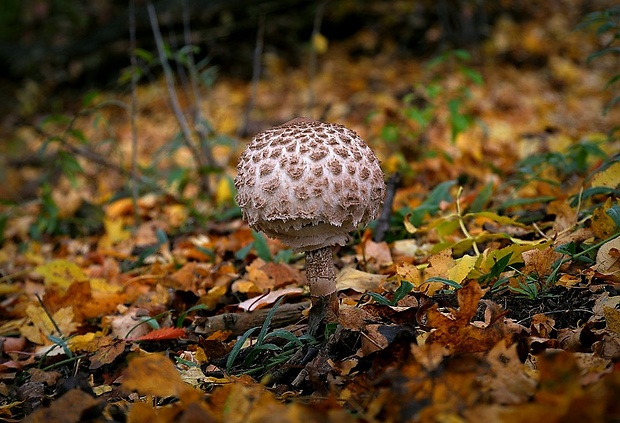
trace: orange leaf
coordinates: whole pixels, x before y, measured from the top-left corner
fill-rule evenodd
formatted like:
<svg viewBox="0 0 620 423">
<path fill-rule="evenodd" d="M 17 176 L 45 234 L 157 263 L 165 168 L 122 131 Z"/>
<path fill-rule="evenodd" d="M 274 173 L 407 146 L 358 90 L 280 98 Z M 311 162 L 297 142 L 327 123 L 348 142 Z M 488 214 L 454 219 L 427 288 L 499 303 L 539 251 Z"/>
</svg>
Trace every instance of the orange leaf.
<svg viewBox="0 0 620 423">
<path fill-rule="evenodd" d="M 186 336 L 186 332 L 184 328 L 161 328 L 152 331 L 138 338 L 130 339 L 133 341 L 152 341 L 173 340 Z"/>
<path fill-rule="evenodd" d="M 122 386 L 126 389 L 138 392 L 143 395 L 149 395 L 163 397 L 177 397 L 188 402 L 192 402 L 201 396 L 201 393 L 190 386 L 183 381 L 179 372 L 170 359 L 160 354 L 154 354 L 132 359 L 123 376 Z"/>
</svg>

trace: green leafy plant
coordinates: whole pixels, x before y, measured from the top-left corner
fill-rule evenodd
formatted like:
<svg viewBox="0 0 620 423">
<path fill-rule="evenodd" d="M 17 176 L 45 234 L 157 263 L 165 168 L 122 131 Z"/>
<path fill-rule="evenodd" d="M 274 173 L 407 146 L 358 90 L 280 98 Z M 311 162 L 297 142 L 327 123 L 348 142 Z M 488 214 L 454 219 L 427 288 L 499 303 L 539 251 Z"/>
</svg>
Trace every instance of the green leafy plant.
<svg viewBox="0 0 620 423">
<path fill-rule="evenodd" d="M 267 262 L 273 262 L 277 263 L 281 262 L 288 263 L 300 255 L 294 253 L 292 249 L 283 249 L 277 252 L 275 256 L 271 254 L 265 236 L 259 232 L 253 231 L 252 236 L 253 234 L 254 241 L 250 243 L 235 253 L 235 258 L 239 260 L 244 260 L 253 248 L 254 249 L 259 258 Z"/>
<path fill-rule="evenodd" d="M 226 363 L 226 372 L 233 375 L 233 366 L 238 358 L 244 354 L 243 364 L 244 369 L 238 373 L 252 374 L 267 371 L 278 365 L 287 361 L 294 353 L 298 349 L 302 347 L 306 344 L 313 344 L 317 342 L 312 336 L 304 335 L 297 337 L 292 332 L 282 329 L 277 329 L 269 332 L 269 330 L 274 314 L 285 297 L 281 297 L 274 305 L 267 315 L 253 345 L 247 348 L 242 355 L 243 347 L 248 339 L 260 328 L 256 327 L 247 330 L 237 341 L 228 356 Z M 285 341 L 284 345 L 279 345 L 274 342 L 278 339 Z"/>
<path fill-rule="evenodd" d="M 620 55 L 620 6 L 616 5 L 600 11 L 596 11 L 588 14 L 576 28 L 581 29 L 596 26 L 596 34 L 607 40 L 602 48 L 590 54 L 587 59 L 588 63 L 596 59 L 609 54 L 616 55 Z M 616 94 L 605 106 L 602 114 L 607 114 L 611 108 L 620 103 L 620 94 Z M 620 79 L 620 73 L 617 73 L 607 81 L 606 88 L 616 85 Z"/>
<path fill-rule="evenodd" d="M 368 295 L 375 301 L 379 304 L 383 305 L 392 306 L 396 306 L 399 301 L 404 298 L 407 294 L 413 290 L 413 284 L 405 280 L 402 280 L 398 289 L 393 293 L 392 299 L 388 299 L 388 298 L 380 294 L 373 292 L 369 292 Z"/>
<path fill-rule="evenodd" d="M 470 54 L 465 50 L 456 49 L 444 52 L 428 62 L 425 68 L 426 72 L 431 75 L 430 79 L 419 82 L 413 85 L 411 91 L 402 97 L 401 106 L 396 112 L 395 118 L 384 125 L 381 131 L 381 138 L 389 144 L 397 146 L 403 156 L 407 156 L 412 150 L 416 156 L 421 153 L 427 130 L 436 125 L 441 125 L 450 128 L 450 141 L 455 142 L 459 135 L 471 128 L 477 121 L 475 117 L 467 111 L 467 104 L 471 97 L 471 86 L 484 84 L 482 75 L 467 64 L 472 60 Z M 445 75 L 456 72 L 463 80 L 456 89 L 448 86 Z M 403 158 L 402 162 L 403 172 L 407 172 L 407 158 Z"/>
<path fill-rule="evenodd" d="M 578 176 L 585 178 L 596 160 L 606 159 L 609 157 L 601 147 L 602 141 L 594 141 L 586 139 L 572 145 L 562 152 L 547 152 L 531 155 L 519 161 L 516 167 L 517 171 L 502 187 L 517 190 L 535 182 L 540 182 L 555 186 L 562 186 L 570 184 L 574 184 L 573 177 Z M 499 205 L 499 209 L 504 209 L 538 203 L 545 203 L 555 200 L 555 196 L 544 196 L 529 198 L 523 198 L 511 196 L 506 199 Z M 575 206 L 579 200 L 598 194 L 613 192 L 614 190 L 596 187 L 579 194 L 579 198 L 573 197 L 572 205 Z"/>
<path fill-rule="evenodd" d="M 141 250 L 138 254 L 135 260 L 124 260 L 121 264 L 121 268 L 123 272 L 125 272 L 142 266 L 147 258 L 157 253 L 163 245 L 167 244 L 169 241 L 167 234 L 161 229 L 159 227 L 156 231 L 156 235 L 157 243 L 148 246 Z"/>
<path fill-rule="evenodd" d="M 536 275 L 526 275 L 516 269 L 512 269 L 522 278 L 520 278 L 516 287 L 512 286 L 509 289 L 513 292 L 522 296 L 529 300 L 536 300 L 544 291 L 544 287 L 542 287 Z"/>
</svg>

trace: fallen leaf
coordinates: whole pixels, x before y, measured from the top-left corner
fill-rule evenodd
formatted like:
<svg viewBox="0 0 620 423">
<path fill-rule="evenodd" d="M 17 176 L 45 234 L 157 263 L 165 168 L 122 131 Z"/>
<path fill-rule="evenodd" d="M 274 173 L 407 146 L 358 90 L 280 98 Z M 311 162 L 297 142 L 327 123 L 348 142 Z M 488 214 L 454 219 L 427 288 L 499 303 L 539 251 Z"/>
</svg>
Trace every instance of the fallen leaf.
<svg viewBox="0 0 620 423">
<path fill-rule="evenodd" d="M 89 356 L 90 364 L 89 368 L 94 370 L 100 368 L 105 365 L 113 363 L 125 350 L 128 344 L 126 342 L 118 340 L 111 344 L 105 345 L 105 344 L 96 349 L 93 355 Z"/>
<path fill-rule="evenodd" d="M 612 331 L 618 335 L 620 335 L 620 311 L 615 308 L 603 306 L 604 314 L 608 329 Z"/>
<path fill-rule="evenodd" d="M 553 329 L 554 331 L 555 320 L 549 316 L 539 313 L 532 316 L 530 327 L 532 335 L 543 338 L 549 338 Z"/>
<path fill-rule="evenodd" d="M 49 407 L 42 408 L 37 410 L 23 420 L 24 423 L 76 423 L 91 420 L 101 412 L 96 411 L 101 402 L 79 389 L 72 389 L 53 402 Z"/>
<path fill-rule="evenodd" d="M 613 204 L 611 198 L 608 198 L 602 206 L 598 207 L 592 212 L 591 225 L 592 230 L 597 237 L 601 239 L 609 238 L 617 233 L 618 229 L 613 219 L 607 214 L 607 210 L 611 208 Z"/>
<path fill-rule="evenodd" d="M 522 271 L 523 274 L 528 275 L 534 273 L 540 277 L 547 276 L 553 271 L 553 265 L 562 255 L 554 250 L 551 246 L 546 248 L 541 250 L 537 249 L 532 249 L 522 252 L 522 257 L 525 265 Z"/>
<path fill-rule="evenodd" d="M 63 336 L 68 336 L 76 331 L 77 325 L 74 321 L 74 316 L 72 307 L 66 307 L 58 310 L 50 317 L 41 306 L 31 304 L 26 308 L 26 312 L 30 320 L 30 323 L 20 328 L 21 334 L 33 343 L 43 345 L 48 345 L 52 343 L 46 336 L 53 335 L 58 337 Z M 59 328 L 62 333 L 60 335 L 56 328 Z"/>
<path fill-rule="evenodd" d="M 346 267 L 339 272 L 336 277 L 336 287 L 338 291 L 343 291 L 349 289 L 362 293 L 370 291 L 377 291 L 380 287 L 382 283 L 386 278 L 386 276 L 368 273 L 350 267 Z"/>
<path fill-rule="evenodd" d="M 474 267 L 477 261 L 477 257 L 468 255 L 464 255 L 458 259 L 454 261 L 454 266 L 449 269 L 447 279 L 449 279 L 460 284 L 465 280 L 471 271 Z"/>
<path fill-rule="evenodd" d="M 613 163 L 606 169 L 604 171 L 598 172 L 591 178 L 591 187 L 605 187 L 613 189 L 617 189 L 620 185 L 620 162 Z"/>
<path fill-rule="evenodd" d="M 436 254 L 432 255 L 429 259 L 429 266 L 424 271 L 424 280 L 434 277 L 439 277 L 447 279 L 450 271 L 454 266 L 455 261 L 452 257 L 452 251 L 449 249 L 445 249 Z M 438 291 L 445 288 L 445 284 L 441 282 L 424 282 L 420 289 L 428 295 L 432 296 Z"/>
<path fill-rule="evenodd" d="M 178 370 L 168 358 L 160 354 L 150 354 L 143 356 L 137 357 L 130 360 L 127 368 L 123 374 L 122 385 L 125 389 L 138 392 L 143 395 L 151 395 L 161 397 L 176 397 L 183 401 L 191 402 L 201 397 L 201 392 L 194 389 L 183 381 Z"/>
<path fill-rule="evenodd" d="M 521 362 L 517 352 L 516 343 L 508 346 L 503 342 L 498 342 L 487 354 L 486 359 L 491 368 L 479 379 L 482 386 L 482 391 L 489 394 L 493 403 L 504 404 L 518 404 L 526 402 L 533 395 L 536 390 L 538 379 L 538 374 L 535 370 Z"/>
<path fill-rule="evenodd" d="M 133 338 L 127 339 L 130 341 L 155 341 L 172 340 L 176 340 L 180 338 L 184 338 L 186 335 L 186 330 L 183 328 L 159 328 L 161 329 L 156 329 L 149 332 L 148 333 L 137 338 Z"/>
<path fill-rule="evenodd" d="M 596 263 L 593 268 L 599 273 L 611 278 L 614 281 L 620 281 L 620 238 L 615 238 L 602 245 L 599 249 L 596 256 Z"/>
<path fill-rule="evenodd" d="M 478 352 L 487 351 L 507 336 L 502 317 L 503 312 L 495 303 L 487 302 L 487 311 L 488 315 L 485 323 L 480 325 L 474 325 L 470 322 L 477 312 L 479 302 L 484 292 L 475 280 L 469 280 L 457 293 L 459 309 L 449 309 L 449 315 L 440 312 L 436 303 L 426 312 L 427 325 L 433 329 L 428 336 L 427 342 L 432 343 L 436 342 L 449 348 L 451 352 Z"/>
<path fill-rule="evenodd" d="M 35 268 L 35 272 L 43 276 L 47 287 L 48 286 L 58 285 L 61 288 L 67 288 L 74 282 L 88 280 L 82 269 L 75 264 L 66 260 L 54 260 Z"/>
<path fill-rule="evenodd" d="M 252 311 L 274 303 L 281 297 L 284 296 L 294 294 L 303 294 L 304 290 L 301 288 L 293 288 L 286 288 L 269 292 L 268 294 L 257 297 L 251 298 L 242 302 L 237 306 L 245 311 Z"/>
</svg>

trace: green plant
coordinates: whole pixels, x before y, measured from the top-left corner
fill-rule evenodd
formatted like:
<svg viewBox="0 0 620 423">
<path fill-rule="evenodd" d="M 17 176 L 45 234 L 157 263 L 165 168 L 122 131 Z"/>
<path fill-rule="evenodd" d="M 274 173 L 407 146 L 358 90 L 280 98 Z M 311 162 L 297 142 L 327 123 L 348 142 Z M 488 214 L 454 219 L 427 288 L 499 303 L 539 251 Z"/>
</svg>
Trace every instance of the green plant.
<svg viewBox="0 0 620 423">
<path fill-rule="evenodd" d="M 369 292 L 368 295 L 379 304 L 383 305 L 392 306 L 396 306 L 398 302 L 406 296 L 414 288 L 413 284 L 407 281 L 402 280 L 400 285 L 398 289 L 394 293 L 391 300 L 377 293 L 373 292 Z"/>
<path fill-rule="evenodd" d="M 588 63 L 602 56 L 610 54 L 618 55 L 620 52 L 620 6 L 616 5 L 601 11 L 596 11 L 587 15 L 577 27 L 577 29 L 582 29 L 597 25 L 596 33 L 602 39 L 606 39 L 605 45 L 600 49 L 590 54 L 587 59 Z M 620 103 L 620 94 L 616 94 L 604 107 L 603 114 L 607 114 L 611 108 Z M 606 88 L 613 86 L 620 80 L 620 73 L 617 73 L 607 81 Z"/>
<path fill-rule="evenodd" d="M 253 234 L 254 241 L 250 243 L 235 253 L 235 258 L 243 261 L 253 248 L 254 249 L 258 257 L 267 262 L 271 262 L 280 263 L 278 262 L 288 263 L 299 255 L 294 253 L 292 249 L 284 249 L 277 252 L 275 256 L 271 254 L 265 236 L 259 232 L 253 231 L 252 236 Z"/>
<path fill-rule="evenodd" d="M 389 144 L 398 145 L 402 154 L 403 149 L 412 149 L 417 155 L 421 150 L 420 146 L 424 141 L 425 135 L 431 127 L 438 125 L 449 127 L 451 142 L 455 142 L 458 136 L 470 128 L 476 121 L 475 117 L 467 111 L 467 104 L 471 97 L 471 85 L 480 85 L 484 82 L 481 74 L 468 65 L 471 59 L 470 55 L 467 51 L 458 49 L 446 51 L 428 62 L 425 67 L 426 72 L 431 75 L 430 80 L 424 80 L 414 84 L 411 91 L 402 97 L 400 109 L 396 110 L 396 116 L 393 121 L 386 123 L 382 129 L 381 138 Z M 451 88 L 447 82 L 445 75 L 452 75 L 455 71 L 462 79 L 457 88 Z M 406 166 L 406 158 L 402 166 Z M 442 111 L 448 111 L 447 115 Z"/>
<path fill-rule="evenodd" d="M 518 282 L 518 286 L 509 286 L 511 291 L 520 295 L 524 297 L 529 300 L 536 300 L 544 292 L 546 287 L 542 286 L 538 279 L 535 275 L 526 275 L 518 270 L 513 268 L 514 271 L 521 277 Z"/>
<path fill-rule="evenodd" d="M 271 332 L 269 330 L 274 314 L 285 297 L 281 297 L 274 305 L 267 315 L 253 345 L 247 348 L 243 352 L 243 347 L 246 342 L 260 327 L 255 327 L 247 330 L 237 341 L 235 345 L 229 354 L 226 363 L 226 372 L 232 375 L 235 362 L 240 356 L 244 356 L 243 365 L 245 369 L 239 371 L 239 373 L 251 374 L 267 371 L 285 362 L 300 348 L 307 344 L 312 344 L 317 343 L 315 339 L 308 335 L 303 335 L 298 337 L 289 331 L 282 329 L 277 329 Z M 285 345 L 279 345 L 275 343 L 276 338 L 285 341 Z M 271 339 L 275 342 L 266 342 Z"/>
<path fill-rule="evenodd" d="M 139 252 L 135 260 L 124 260 L 121 264 L 121 271 L 126 272 L 135 269 L 142 266 L 147 258 L 155 254 L 159 251 L 161 247 L 169 242 L 168 238 L 165 232 L 158 228 L 156 231 L 156 235 L 157 243 L 146 247 Z"/>
<path fill-rule="evenodd" d="M 596 160 L 606 159 L 609 157 L 601 147 L 601 141 L 594 141 L 585 139 L 568 147 L 565 151 L 545 152 L 531 155 L 518 162 L 515 174 L 503 184 L 503 188 L 510 188 L 514 192 L 534 182 L 544 183 L 553 186 L 561 186 L 574 185 L 573 176 L 586 177 Z M 555 196 L 543 196 L 531 198 L 522 198 L 511 196 L 503 201 L 498 208 L 503 209 L 537 203 L 545 203 L 555 200 Z M 573 197 L 572 205 L 575 206 L 579 200 L 594 195 L 611 192 L 614 190 L 597 187 L 588 189 L 577 197 Z"/>
</svg>

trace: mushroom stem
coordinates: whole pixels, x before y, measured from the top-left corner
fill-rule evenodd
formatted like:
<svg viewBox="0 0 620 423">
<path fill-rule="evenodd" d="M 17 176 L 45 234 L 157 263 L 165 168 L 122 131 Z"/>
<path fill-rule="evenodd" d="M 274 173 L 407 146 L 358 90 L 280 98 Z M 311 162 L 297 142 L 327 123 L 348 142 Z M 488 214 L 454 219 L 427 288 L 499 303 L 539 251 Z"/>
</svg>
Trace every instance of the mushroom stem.
<svg viewBox="0 0 620 423">
<path fill-rule="evenodd" d="M 339 307 L 339 303 L 336 290 L 336 280 L 331 247 L 324 247 L 319 249 L 306 252 L 306 276 L 309 286 L 312 304 L 310 311 L 308 332 L 313 336 L 319 334 L 322 323 L 333 323 L 338 321 Z"/>
</svg>

